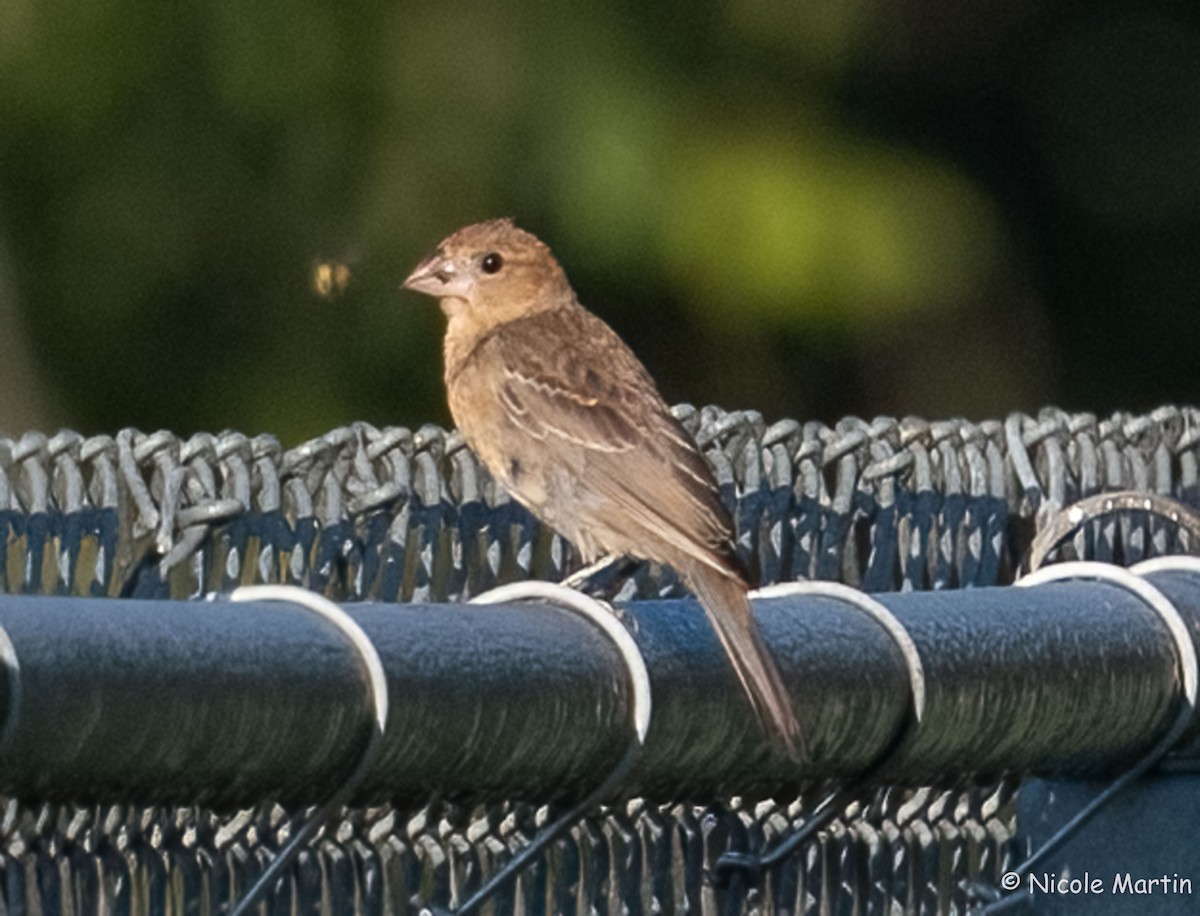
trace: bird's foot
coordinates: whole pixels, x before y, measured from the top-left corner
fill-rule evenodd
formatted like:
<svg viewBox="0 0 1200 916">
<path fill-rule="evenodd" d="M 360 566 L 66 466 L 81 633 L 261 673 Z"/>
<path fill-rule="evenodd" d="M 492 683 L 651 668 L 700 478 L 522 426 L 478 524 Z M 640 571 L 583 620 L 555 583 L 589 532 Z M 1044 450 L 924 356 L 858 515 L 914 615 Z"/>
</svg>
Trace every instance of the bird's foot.
<svg viewBox="0 0 1200 916">
<path fill-rule="evenodd" d="M 564 579 L 560 584 L 596 597 L 611 600 L 621 588 L 625 581 L 637 568 L 637 561 L 622 555 L 609 555 L 577 571 Z"/>
</svg>

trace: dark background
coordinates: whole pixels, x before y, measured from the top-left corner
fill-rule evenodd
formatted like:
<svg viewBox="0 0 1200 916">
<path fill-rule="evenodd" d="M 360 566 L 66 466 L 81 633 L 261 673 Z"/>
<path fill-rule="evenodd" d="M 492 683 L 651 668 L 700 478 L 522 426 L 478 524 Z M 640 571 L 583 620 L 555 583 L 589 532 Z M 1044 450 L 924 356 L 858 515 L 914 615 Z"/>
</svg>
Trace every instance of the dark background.
<svg viewBox="0 0 1200 916">
<path fill-rule="evenodd" d="M 397 289 L 409 269 L 444 236 L 464 223 L 507 214 L 552 244 L 584 302 L 611 322 L 643 357 L 669 398 L 831 422 L 846 414 L 993 417 L 1050 404 L 1098 413 L 1200 401 L 1197 301 L 1200 290 L 1200 3 L 859 0 L 689 2 L 354 4 L 328 1 L 151 3 L 146 0 L 5 0 L 0 5 L 0 428 L 112 432 L 121 427 L 276 432 L 288 445 L 354 419 L 405 425 L 448 421 L 440 380 L 441 315 L 431 301 Z M 322 261 L 350 267 L 342 294 L 320 295 L 313 282 Z"/>
</svg>

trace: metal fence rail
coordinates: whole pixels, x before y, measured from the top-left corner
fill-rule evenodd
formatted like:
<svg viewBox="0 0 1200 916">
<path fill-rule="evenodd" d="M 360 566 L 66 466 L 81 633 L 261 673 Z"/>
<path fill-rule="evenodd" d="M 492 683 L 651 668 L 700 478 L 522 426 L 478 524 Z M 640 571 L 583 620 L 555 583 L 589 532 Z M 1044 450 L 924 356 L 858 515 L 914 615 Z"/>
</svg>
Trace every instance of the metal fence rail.
<svg viewBox="0 0 1200 916">
<path fill-rule="evenodd" d="M 906 660 L 880 624 L 850 603 L 819 594 L 755 599 L 756 614 L 794 700 L 811 755 L 800 765 L 770 747 L 695 602 L 644 600 L 621 608 L 650 677 L 653 714 L 640 756 L 618 794 L 663 803 L 735 792 L 747 805 L 797 791 L 803 783 L 858 775 L 890 754 L 886 778 L 907 785 L 1004 773 L 1107 773 L 1153 745 L 1177 721 L 1185 668 L 1171 630 L 1140 595 L 1107 582 L 1071 582 L 1040 586 L 878 596 L 908 635 L 923 667 L 920 723 L 909 721 L 913 702 Z M 284 601 L 204 602 L 0 596 L 0 628 L 18 665 L 0 696 L 0 789 L 23 798 L 251 805 L 265 798 L 310 805 L 328 797 L 359 757 L 377 709 L 352 644 L 328 622 Z M 579 800 L 614 767 L 633 738 L 634 686 L 621 653 L 590 620 L 543 603 L 346 607 L 377 653 L 391 708 L 377 755 L 357 794 L 358 802 L 424 801 L 431 790 L 451 798 L 506 798 L 538 803 Z M 1160 573 L 1143 578 L 1171 602 L 1184 626 L 1200 632 L 1199 570 Z"/>
<path fill-rule="evenodd" d="M 120 433 L 116 438 L 30 435 L 0 442 L 0 524 L 8 548 L 0 554 L 0 589 L 8 593 L 183 598 L 257 582 L 292 582 L 341 600 L 456 601 L 510 580 L 560 577 L 576 565 L 572 550 L 494 488 L 456 437 L 431 427 L 410 431 L 355 425 L 287 451 L 270 437 Z M 1057 530 L 1056 554 L 1128 563 L 1160 554 L 1191 552 L 1195 533 L 1176 517 L 1123 505 L 1062 526 L 1065 506 L 1101 492 L 1136 488 L 1193 506 L 1199 502 L 1200 413 L 1190 408 L 1103 419 L 1051 411 L 989 423 L 845 420 L 833 428 L 784 420 L 767 428 L 756 414 L 680 408 L 711 459 L 739 523 L 739 548 L 767 583 L 803 576 L 845 581 L 872 591 L 944 589 L 1008 583 L 1039 532 Z M 816 912 L 962 912 L 973 881 L 993 881 L 1013 859 L 1014 783 L 960 784 L 958 773 L 938 772 L 939 788 L 878 788 L 822 832 L 820 839 L 756 884 L 715 882 L 707 870 L 729 845 L 750 849 L 805 820 L 812 793 L 778 802 L 696 780 L 695 795 L 632 800 L 578 826 L 494 903 L 494 912 Z M 24 785 L 0 819 L 6 907 L 15 912 L 214 912 L 241 893 L 297 826 L 303 810 L 262 801 L 240 812 L 202 798 L 194 804 L 103 797 L 48 800 Z M 323 906 L 337 912 L 389 913 L 460 898 L 526 841 L 551 812 L 538 800 L 491 795 L 355 808 L 322 832 L 268 905 L 270 911 Z M 677 586 L 658 569 L 642 568 L 618 592 L 618 599 L 674 596 Z M 63 738 L 86 738 L 86 709 Z M 131 743 L 111 749 L 135 761 L 148 750 Z M 1078 742 L 1084 763 L 1096 747 Z"/>
</svg>

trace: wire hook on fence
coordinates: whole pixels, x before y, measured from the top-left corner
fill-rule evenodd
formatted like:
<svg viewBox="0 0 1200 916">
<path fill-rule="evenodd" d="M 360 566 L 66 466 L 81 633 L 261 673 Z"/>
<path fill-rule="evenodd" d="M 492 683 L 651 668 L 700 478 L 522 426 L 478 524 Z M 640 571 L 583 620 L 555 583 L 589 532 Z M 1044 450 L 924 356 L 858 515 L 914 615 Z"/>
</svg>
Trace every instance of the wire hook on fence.
<svg viewBox="0 0 1200 916">
<path fill-rule="evenodd" d="M 279 585 L 241 586 L 229 598 L 236 603 L 256 601 L 290 603 L 318 615 L 335 626 L 348 640 L 360 659 L 366 679 L 373 716 L 371 731 L 353 770 L 327 800 L 317 807 L 263 872 L 255 883 L 232 909 L 230 916 L 247 916 L 269 891 L 282 873 L 294 860 L 316 832 L 345 804 L 366 775 L 377 754 L 386 730 L 389 699 L 384 667 L 374 644 L 358 624 L 338 605 L 317 593 L 295 586 Z"/>
<path fill-rule="evenodd" d="M 1178 713 L 1171 727 L 1138 761 L 1104 788 L 1023 861 L 1005 874 L 1006 881 L 1015 876 L 1014 887 L 1019 887 L 1034 869 L 1065 844 L 1099 811 L 1123 790 L 1156 765 L 1177 743 L 1193 721 L 1196 710 L 1200 668 L 1196 647 L 1186 622 L 1172 601 L 1143 577 L 1150 573 L 1176 570 L 1200 573 L 1200 560 L 1192 557 L 1163 557 L 1144 562 L 1129 569 L 1108 564 L 1086 561 L 1069 562 L 1043 568 L 1017 581 L 1015 587 L 1036 587 L 1072 579 L 1091 579 L 1114 585 L 1133 593 L 1161 618 L 1173 640 L 1179 673 Z M 1025 900 L 1022 895 L 1010 894 L 1005 898 L 995 886 L 978 884 L 969 889 L 977 904 L 972 910 L 973 916 L 991 916 Z"/>
<path fill-rule="evenodd" d="M 925 670 L 915 643 L 903 625 L 889 609 L 868 595 L 854 588 L 836 582 L 814 581 L 785 583 L 770 586 L 752 593 L 753 597 L 766 598 L 798 595 L 828 597 L 850 604 L 854 609 L 868 615 L 885 629 L 902 654 L 909 677 L 911 696 L 908 714 L 879 758 L 865 773 L 831 791 L 818 803 L 805 823 L 793 834 L 765 854 L 729 851 L 719 857 L 716 864 L 717 875 L 722 879 L 734 870 L 757 872 L 772 867 L 789 856 L 859 796 L 863 790 L 890 762 L 923 719 L 926 697 Z"/>
<path fill-rule="evenodd" d="M 425 908 L 421 914 L 464 916 L 478 909 L 493 895 L 516 877 L 541 851 L 614 794 L 624 782 L 637 760 L 649 728 L 652 711 L 652 697 L 648 671 L 638 646 L 607 605 L 583 593 L 563 585 L 538 581 L 530 581 L 505 585 L 476 596 L 471 604 L 496 604 L 534 599 L 545 601 L 552 607 L 564 609 L 584 617 L 601 629 L 616 646 L 625 664 L 632 694 L 631 715 L 634 737 L 619 762 L 595 790 L 542 830 L 479 889 L 456 909 Z"/>
</svg>

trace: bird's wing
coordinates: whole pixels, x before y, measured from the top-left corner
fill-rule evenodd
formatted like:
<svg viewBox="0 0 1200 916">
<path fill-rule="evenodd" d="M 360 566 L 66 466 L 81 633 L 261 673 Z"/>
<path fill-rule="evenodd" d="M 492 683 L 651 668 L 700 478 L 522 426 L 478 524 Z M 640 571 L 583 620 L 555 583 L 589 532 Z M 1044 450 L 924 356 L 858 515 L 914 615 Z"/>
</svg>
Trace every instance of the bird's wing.
<svg viewBox="0 0 1200 916">
<path fill-rule="evenodd" d="M 674 547 L 666 556 L 643 550 L 630 552 L 671 563 L 676 550 L 733 577 L 746 578 L 730 546 L 732 527 L 709 467 L 688 434 L 669 411 L 643 366 L 609 326 L 587 313 L 563 316 L 544 312 L 524 320 L 494 341 L 501 368 L 496 380 L 498 400 L 512 422 L 550 448 L 567 442 L 583 454 L 583 476 L 575 484 L 580 491 L 594 495 L 613 522 L 629 527 L 631 538 L 655 538 Z"/>
</svg>

